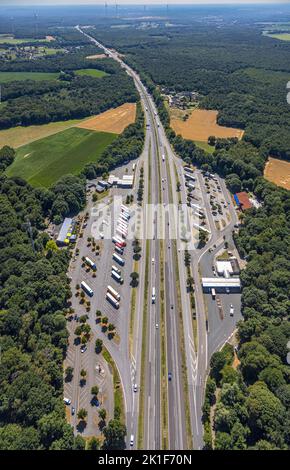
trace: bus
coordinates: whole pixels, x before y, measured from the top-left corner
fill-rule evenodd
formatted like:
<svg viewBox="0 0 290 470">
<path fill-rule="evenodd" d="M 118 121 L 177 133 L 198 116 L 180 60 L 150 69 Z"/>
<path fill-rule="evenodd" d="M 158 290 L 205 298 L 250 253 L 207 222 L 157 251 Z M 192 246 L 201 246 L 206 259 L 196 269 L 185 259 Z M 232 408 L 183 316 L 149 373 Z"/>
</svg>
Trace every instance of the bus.
<svg viewBox="0 0 290 470">
<path fill-rule="evenodd" d="M 214 300 L 216 297 L 216 292 L 214 288 L 212 288 L 211 291 L 212 299 Z"/>
<path fill-rule="evenodd" d="M 121 275 L 121 270 L 119 269 L 114 265 L 112 265 L 112 271 L 114 271 L 120 275 Z"/>
<path fill-rule="evenodd" d="M 115 247 L 115 251 L 121 255 L 123 255 L 123 249 L 119 247 L 116 245 Z"/>
<path fill-rule="evenodd" d="M 196 180 L 196 178 L 190 174 L 189 173 L 185 173 L 184 177 L 189 180 L 194 181 Z"/>
<path fill-rule="evenodd" d="M 190 203 L 190 206 L 194 209 L 199 210 L 197 211 L 202 211 L 203 210 L 201 206 L 193 203 Z"/>
<path fill-rule="evenodd" d="M 107 290 L 116 300 L 120 301 L 120 294 L 114 289 L 113 288 L 113 287 L 109 285 L 107 288 Z"/>
<path fill-rule="evenodd" d="M 114 244 L 118 243 L 123 246 L 125 247 L 126 246 L 126 242 L 118 236 L 116 234 L 112 239 L 112 240 Z"/>
<path fill-rule="evenodd" d="M 93 295 L 93 291 L 83 280 L 81 283 L 81 287 L 91 298 Z"/>
<path fill-rule="evenodd" d="M 119 265 L 123 266 L 125 265 L 125 261 L 119 256 L 117 255 L 119 254 L 113 253 L 113 260 L 115 260 Z"/>
<path fill-rule="evenodd" d="M 193 169 L 187 166 L 184 166 L 183 169 L 185 173 L 193 173 Z"/>
<path fill-rule="evenodd" d="M 117 224 L 118 227 L 122 228 L 126 231 L 128 231 L 128 229 L 127 225 L 123 224 L 125 223 L 119 222 Z"/>
<path fill-rule="evenodd" d="M 154 286 L 152 289 L 152 304 L 155 304 L 156 299 L 155 288 Z"/>
<path fill-rule="evenodd" d="M 125 231 L 121 228 L 117 228 L 116 231 L 122 238 L 126 238 L 127 235 Z"/>
<path fill-rule="evenodd" d="M 119 220 L 121 220 L 125 222 L 125 223 L 129 223 L 128 222 L 129 217 L 126 217 L 122 212 L 119 217 Z"/>
<path fill-rule="evenodd" d="M 85 258 L 85 263 L 93 269 L 95 270 L 96 269 L 96 265 L 90 258 L 86 257 Z"/>
<path fill-rule="evenodd" d="M 121 284 L 123 284 L 124 280 L 123 279 L 116 271 L 112 270 L 111 273 L 111 275 L 113 278 L 114 279 Z"/>
<path fill-rule="evenodd" d="M 120 304 L 119 303 L 111 294 L 107 292 L 106 295 L 106 299 L 117 309 L 119 309 Z"/>
</svg>

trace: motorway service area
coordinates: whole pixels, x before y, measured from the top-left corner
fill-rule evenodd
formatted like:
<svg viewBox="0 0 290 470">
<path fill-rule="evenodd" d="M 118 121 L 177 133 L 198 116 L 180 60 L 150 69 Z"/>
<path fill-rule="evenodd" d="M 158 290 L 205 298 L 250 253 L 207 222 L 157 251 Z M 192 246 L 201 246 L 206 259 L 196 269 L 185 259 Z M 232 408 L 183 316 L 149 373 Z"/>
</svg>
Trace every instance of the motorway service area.
<svg viewBox="0 0 290 470">
<path fill-rule="evenodd" d="M 136 73 L 114 52 L 103 46 L 78 28 L 108 55 L 119 62 L 133 78 L 140 94 L 146 121 L 145 149 L 139 159 L 118 169 L 106 179 L 87 182 L 87 206 L 75 225 L 68 219 L 59 233 L 59 245 L 66 245 L 67 231 L 74 227 L 73 254 L 69 269 L 72 293 L 72 311 L 68 323 L 70 335 L 68 353 L 65 366 L 73 368 L 73 378 L 65 383 L 64 391 L 67 416 L 75 431 L 87 437 L 102 434 L 98 412 L 103 407 L 106 411 L 108 419 L 113 418 L 116 407 L 116 390 L 121 417 L 127 429 L 127 448 L 172 449 L 203 448 L 202 413 L 205 386 L 211 355 L 229 341 L 233 341 L 236 324 L 241 318 L 241 286 L 239 277 L 241 265 L 233 240 L 233 232 L 239 228 L 238 214 L 223 180 L 216 175 L 207 173 L 184 163 L 173 151 L 167 139 L 152 98 Z M 173 239 L 176 221 L 170 212 L 160 219 L 156 211 L 151 218 L 144 209 L 148 203 L 165 207 L 171 204 L 180 209 L 186 207 L 191 217 L 188 229 L 194 243 Z M 131 236 L 131 229 L 141 221 L 135 208 L 136 201 L 146 228 L 151 227 L 152 237 Z M 82 430 L 77 414 L 82 407 L 88 411 L 87 424 Z M 162 238 L 158 233 L 158 224 L 164 225 Z M 91 389 L 97 385 L 99 393 L 95 397 Z M 129 184 L 126 175 L 133 175 Z M 94 193 L 100 195 L 94 203 Z M 142 199 L 138 198 L 142 186 Z"/>
</svg>

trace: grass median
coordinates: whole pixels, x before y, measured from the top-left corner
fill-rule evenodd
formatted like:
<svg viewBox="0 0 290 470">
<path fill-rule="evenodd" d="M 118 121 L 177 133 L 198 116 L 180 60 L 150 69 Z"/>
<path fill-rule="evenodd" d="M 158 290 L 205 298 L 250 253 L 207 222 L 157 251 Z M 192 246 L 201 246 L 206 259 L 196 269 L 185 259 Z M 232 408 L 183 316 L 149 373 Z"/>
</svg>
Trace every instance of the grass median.
<svg viewBox="0 0 290 470">
<path fill-rule="evenodd" d="M 122 389 L 121 382 L 118 370 L 114 361 L 108 350 L 103 346 L 102 354 L 104 358 L 108 364 L 111 371 L 113 375 L 114 395 L 114 414 L 120 412 L 120 422 L 125 425 L 125 417 L 124 398 Z"/>
</svg>

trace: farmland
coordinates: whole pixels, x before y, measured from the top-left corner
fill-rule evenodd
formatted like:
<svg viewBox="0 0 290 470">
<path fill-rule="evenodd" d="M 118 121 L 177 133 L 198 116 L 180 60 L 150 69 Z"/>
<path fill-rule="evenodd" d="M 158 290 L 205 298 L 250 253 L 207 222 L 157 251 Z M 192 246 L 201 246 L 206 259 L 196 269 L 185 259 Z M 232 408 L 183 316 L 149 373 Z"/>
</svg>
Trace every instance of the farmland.
<svg viewBox="0 0 290 470">
<path fill-rule="evenodd" d="M 278 33 L 276 34 L 267 34 L 268 37 L 272 37 L 271 38 L 280 40 L 285 41 L 290 41 L 290 33 Z"/>
<path fill-rule="evenodd" d="M 290 190 L 290 162 L 273 158 L 270 157 L 266 165 L 264 173 L 264 177 L 268 180 L 283 188 Z"/>
<path fill-rule="evenodd" d="M 109 75 L 105 72 L 100 70 L 94 69 L 80 69 L 75 72 L 76 75 L 81 76 L 90 76 L 96 78 L 101 78 L 104 76 Z"/>
<path fill-rule="evenodd" d="M 54 80 L 58 78 L 59 74 L 57 73 L 35 72 L 0 72 L 0 83 L 7 83 L 13 81 L 19 81 L 32 80 L 37 81 L 50 80 Z"/>
<path fill-rule="evenodd" d="M 96 162 L 107 146 L 116 138 L 115 134 L 109 133 L 95 132 L 84 129 L 71 128 L 64 131 L 21 147 L 17 151 L 16 158 L 13 164 L 9 168 L 7 172 L 8 176 L 20 176 L 25 179 L 31 184 L 35 186 L 43 186 L 48 187 L 56 181 L 63 175 L 68 173 L 75 174 L 79 173 L 87 162 Z"/>
<path fill-rule="evenodd" d="M 79 128 L 107 132 L 117 134 L 121 134 L 126 127 L 130 124 L 135 123 L 136 113 L 136 103 L 126 103 L 114 109 L 111 109 L 94 117 L 84 121 L 78 125 Z"/>
<path fill-rule="evenodd" d="M 0 130 L 0 148 L 6 145 L 17 148 L 32 142 L 33 141 L 41 139 L 65 130 L 71 127 L 75 126 L 81 122 L 81 120 L 69 120 L 67 121 L 62 121 L 54 122 L 47 124 L 31 126 L 19 126 L 5 130 Z"/>
<path fill-rule="evenodd" d="M 192 112 L 186 121 L 173 117 L 171 120 L 171 126 L 177 134 L 180 134 L 183 138 L 196 141 L 207 142 L 209 136 L 214 136 L 220 138 L 225 138 L 236 137 L 240 138 L 244 135 L 242 130 L 226 127 L 219 126 L 216 121 L 218 113 L 217 111 L 195 109 Z"/>
</svg>

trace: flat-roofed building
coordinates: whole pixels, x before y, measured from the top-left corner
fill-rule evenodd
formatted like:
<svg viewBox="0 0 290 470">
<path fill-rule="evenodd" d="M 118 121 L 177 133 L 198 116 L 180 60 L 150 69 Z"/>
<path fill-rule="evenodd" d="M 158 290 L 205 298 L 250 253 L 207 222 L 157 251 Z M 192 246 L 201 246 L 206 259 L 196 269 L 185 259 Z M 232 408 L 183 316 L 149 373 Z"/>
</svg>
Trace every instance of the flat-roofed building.
<svg viewBox="0 0 290 470">
<path fill-rule="evenodd" d="M 228 292 L 226 291 L 235 292 L 240 292 L 241 288 L 241 283 L 239 278 L 235 278 L 231 277 L 232 278 L 218 277 L 214 277 L 212 278 L 202 278 L 202 285 L 204 292 L 210 293 L 212 288 L 213 289 L 214 289 L 218 292 Z"/>
<path fill-rule="evenodd" d="M 63 223 L 56 241 L 57 246 L 65 246 L 69 244 L 72 233 L 74 226 L 73 219 L 69 218 L 65 218 Z"/>
</svg>

